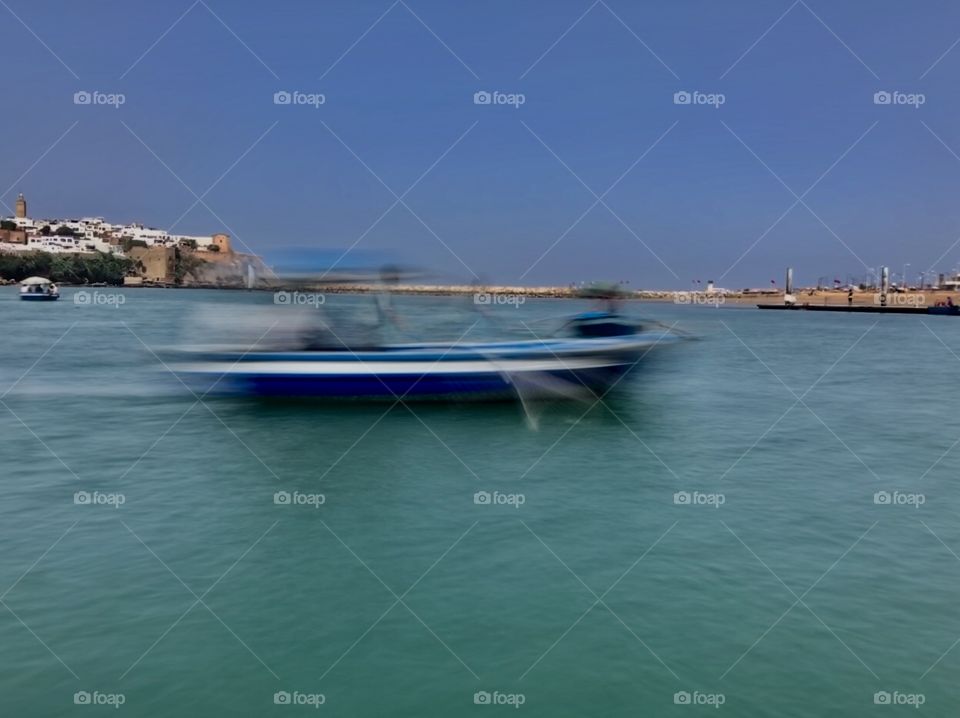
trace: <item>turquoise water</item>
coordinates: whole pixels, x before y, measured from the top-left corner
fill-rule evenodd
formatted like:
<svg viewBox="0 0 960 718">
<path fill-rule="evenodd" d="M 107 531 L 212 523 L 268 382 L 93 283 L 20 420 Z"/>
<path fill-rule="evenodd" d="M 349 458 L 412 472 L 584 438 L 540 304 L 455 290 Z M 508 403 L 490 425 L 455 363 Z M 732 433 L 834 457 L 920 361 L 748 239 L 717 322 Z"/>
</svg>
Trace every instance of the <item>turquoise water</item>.
<svg viewBox="0 0 960 718">
<path fill-rule="evenodd" d="M 26 304 L 7 288 L 0 294 L 2 390 L 0 458 L 4 470 L 0 500 L 0 703 L 3 715 L 52 716 L 75 710 L 141 716 L 228 715 L 446 716 L 504 714 L 560 716 L 690 715 L 715 710 L 736 716 L 905 715 L 914 708 L 874 704 L 876 700 L 919 702 L 933 715 L 956 714 L 960 627 L 955 601 L 960 584 L 960 493 L 957 489 L 960 427 L 954 380 L 960 367 L 960 320 L 769 312 L 638 303 L 629 310 L 693 333 L 700 339 L 662 352 L 604 405 L 532 406 L 538 428 L 532 430 L 517 406 L 264 406 L 226 398 L 197 402 L 148 352 L 176 342 L 186 316 L 198 307 L 271 303 L 270 295 L 182 290 L 127 290 L 123 306 L 77 306 L 69 288 L 55 305 Z M 456 337 L 477 319 L 462 299 L 406 298 L 397 302 L 411 324 L 423 323 L 432 334 Z M 495 316 L 507 326 L 559 317 L 587 304 L 531 299 L 519 308 L 497 307 Z M 276 505 L 273 494 L 286 491 L 314 504 Z M 369 297 L 331 297 L 329 306 L 370 305 Z M 78 490 L 93 495 L 123 505 L 74 503 Z M 497 492 L 505 503 L 476 504 L 475 492 Z M 77 691 L 107 706 L 74 708 Z M 468 337 L 492 336 L 497 329 L 485 320 Z M 286 691 L 299 706 L 275 704 L 275 693 Z M 874 503 L 877 491 L 891 492 L 893 504 Z"/>
</svg>

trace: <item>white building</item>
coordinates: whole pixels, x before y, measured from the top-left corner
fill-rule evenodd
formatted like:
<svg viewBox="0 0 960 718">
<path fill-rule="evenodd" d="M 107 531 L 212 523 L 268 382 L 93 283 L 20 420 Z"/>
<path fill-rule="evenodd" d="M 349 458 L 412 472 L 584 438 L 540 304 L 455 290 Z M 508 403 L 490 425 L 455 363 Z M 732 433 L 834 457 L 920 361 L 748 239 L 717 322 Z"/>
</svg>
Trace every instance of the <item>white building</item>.
<svg viewBox="0 0 960 718">
<path fill-rule="evenodd" d="M 27 237 L 27 248 L 32 249 L 49 252 L 67 252 L 71 253 L 84 252 L 93 252 L 94 248 L 90 242 L 84 238 L 80 237 L 54 235 L 50 236 L 35 235 Z"/>
<path fill-rule="evenodd" d="M 84 217 L 77 219 L 34 219 L 27 217 L 11 217 L 6 219 L 16 224 L 17 228 L 26 230 L 27 245 L 17 245 L 3 242 L 0 251 L 24 251 L 39 250 L 49 252 L 103 252 L 124 255 L 120 245 L 123 239 L 142 242 L 148 246 L 175 246 L 183 242 L 195 243 L 198 248 L 205 248 L 213 241 L 211 236 L 172 235 L 165 230 L 148 227 L 140 223 L 116 224 L 109 223 L 102 217 Z M 61 227 L 66 227 L 74 236 L 55 235 Z M 45 228 L 49 228 L 46 235 L 40 234 Z M 25 215 L 26 204 L 23 200 L 22 208 Z M 8 250 L 7 245 L 18 248 Z M 18 213 L 21 206 L 18 202 Z"/>
</svg>

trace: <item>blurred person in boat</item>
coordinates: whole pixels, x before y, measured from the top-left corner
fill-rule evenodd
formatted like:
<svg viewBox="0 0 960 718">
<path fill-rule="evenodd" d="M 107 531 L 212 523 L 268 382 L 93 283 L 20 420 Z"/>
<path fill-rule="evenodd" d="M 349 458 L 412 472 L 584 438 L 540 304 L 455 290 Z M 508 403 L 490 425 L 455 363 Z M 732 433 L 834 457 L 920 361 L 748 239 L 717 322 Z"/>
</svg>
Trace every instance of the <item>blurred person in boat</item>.
<svg viewBox="0 0 960 718">
<path fill-rule="evenodd" d="M 392 291 L 397 286 L 401 273 L 399 268 L 393 265 L 386 265 L 381 268 L 380 273 L 379 291 L 375 295 L 378 323 L 378 327 L 382 329 L 391 327 L 405 333 L 406 328 L 394 305 Z"/>
<path fill-rule="evenodd" d="M 373 349 L 407 336 L 406 326 L 395 307 L 392 292 L 401 277 L 401 270 L 393 265 L 386 265 L 381 268 L 374 298 L 374 315 L 373 319 L 356 308 L 343 309 L 324 305 L 323 311 L 312 314 L 310 324 L 300 335 L 302 348 L 309 350 L 340 350 Z"/>
</svg>

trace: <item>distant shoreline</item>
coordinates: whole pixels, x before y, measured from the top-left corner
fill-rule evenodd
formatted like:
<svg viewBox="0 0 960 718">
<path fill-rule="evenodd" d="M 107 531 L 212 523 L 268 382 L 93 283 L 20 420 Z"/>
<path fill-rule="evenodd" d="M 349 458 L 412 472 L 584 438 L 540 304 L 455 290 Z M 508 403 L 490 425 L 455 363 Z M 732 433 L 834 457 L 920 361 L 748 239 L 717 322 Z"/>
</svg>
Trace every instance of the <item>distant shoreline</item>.
<svg viewBox="0 0 960 718">
<path fill-rule="evenodd" d="M 400 284 L 387 287 L 379 284 L 341 283 L 305 285 L 291 284 L 248 288 L 237 284 L 201 284 L 177 285 L 154 283 L 131 285 L 100 285 L 59 283 L 61 287 L 84 289 L 136 290 L 141 289 L 195 289 L 270 292 L 280 291 L 331 294 L 359 295 L 380 293 L 386 290 L 397 295 L 426 296 L 459 296 L 482 295 L 492 304 L 510 303 L 497 298 L 515 298 L 602 300 L 608 298 L 589 288 L 539 286 L 527 287 L 503 285 L 474 286 L 470 285 L 422 285 Z M 776 304 L 784 302 L 784 292 L 772 290 L 708 292 L 683 290 L 627 290 L 614 298 L 619 301 L 642 301 L 683 305 L 753 305 L 761 303 Z M 887 303 L 891 305 L 933 306 L 950 298 L 956 303 L 960 303 L 960 291 L 925 289 L 902 292 L 888 292 Z M 811 289 L 794 290 L 796 304 L 843 305 L 850 303 L 847 290 Z M 852 305 L 857 306 L 880 304 L 880 293 L 870 290 L 854 291 Z M 19 284 L 15 281 L 0 280 L 9 286 Z"/>
</svg>

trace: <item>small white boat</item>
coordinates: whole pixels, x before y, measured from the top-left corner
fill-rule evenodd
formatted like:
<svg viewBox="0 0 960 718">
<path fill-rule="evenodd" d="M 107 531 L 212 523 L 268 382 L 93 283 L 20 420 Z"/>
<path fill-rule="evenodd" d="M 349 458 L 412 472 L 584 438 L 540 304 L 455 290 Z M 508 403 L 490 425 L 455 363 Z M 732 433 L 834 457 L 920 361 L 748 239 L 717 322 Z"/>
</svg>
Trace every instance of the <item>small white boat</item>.
<svg viewBox="0 0 960 718">
<path fill-rule="evenodd" d="M 60 295 L 58 286 L 50 280 L 42 277 L 34 276 L 21 281 L 20 296 L 20 300 L 31 301 L 54 301 L 59 299 Z"/>
</svg>

